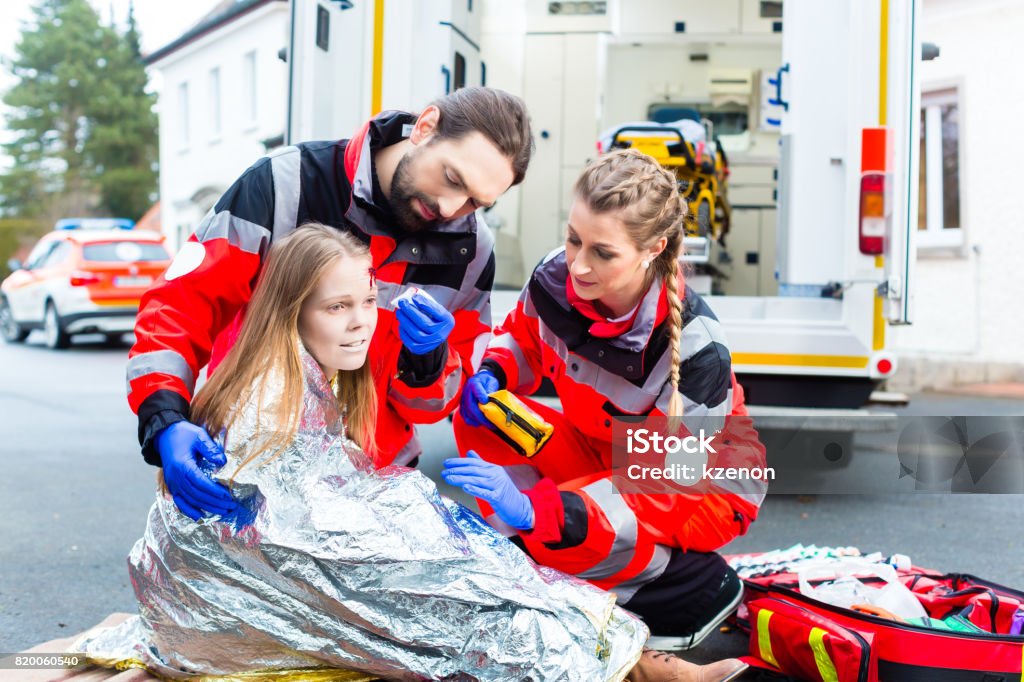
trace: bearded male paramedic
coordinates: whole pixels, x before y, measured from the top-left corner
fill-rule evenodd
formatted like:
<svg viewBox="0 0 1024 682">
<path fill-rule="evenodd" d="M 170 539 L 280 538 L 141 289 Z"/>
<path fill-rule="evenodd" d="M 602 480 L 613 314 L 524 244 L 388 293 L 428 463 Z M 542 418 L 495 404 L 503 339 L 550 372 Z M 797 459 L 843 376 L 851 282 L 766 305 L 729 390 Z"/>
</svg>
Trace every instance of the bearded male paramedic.
<svg viewBox="0 0 1024 682">
<path fill-rule="evenodd" d="M 127 367 L 128 400 L 139 419 L 138 434 L 145 462 L 163 468 L 164 479 L 178 507 L 191 518 L 229 513 L 237 506 L 226 487 L 213 482 L 202 470 L 224 464 L 224 454 L 204 428 L 189 422 L 189 405 L 201 367 L 213 371 L 233 342 L 271 243 L 307 222 L 319 222 L 351 233 L 369 245 L 379 292 L 379 322 L 370 343 L 369 358 L 377 391 L 376 465 L 413 464 L 420 452 L 412 425 L 440 421 L 457 406 L 463 381 L 475 371 L 491 333 L 490 296 L 495 272 L 494 236 L 474 212 L 492 205 L 507 189 L 523 180 L 534 147 L 527 112 L 521 99 L 492 88 L 463 88 L 434 102 L 418 115 L 388 110 L 369 121 L 349 139 L 302 143 L 272 152 L 247 169 L 214 205 L 167 270 L 142 299 Z M 409 300 L 395 300 L 411 286 L 422 290 Z"/>
</svg>

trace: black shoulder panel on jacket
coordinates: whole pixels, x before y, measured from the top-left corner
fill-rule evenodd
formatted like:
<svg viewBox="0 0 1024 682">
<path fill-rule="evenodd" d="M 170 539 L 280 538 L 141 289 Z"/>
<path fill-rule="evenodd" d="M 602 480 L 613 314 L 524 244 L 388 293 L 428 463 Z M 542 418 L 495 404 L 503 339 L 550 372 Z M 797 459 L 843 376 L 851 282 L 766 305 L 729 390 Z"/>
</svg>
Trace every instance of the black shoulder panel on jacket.
<svg viewBox="0 0 1024 682">
<path fill-rule="evenodd" d="M 298 223 L 315 222 L 338 228 L 344 228 L 344 217 L 351 198 L 351 187 L 344 172 L 344 152 L 347 141 L 321 141 L 298 144 L 302 154 L 302 160 L 300 168 L 302 190 L 298 211 Z M 368 243 L 370 238 L 357 230 L 350 230 L 353 235 Z"/>
<path fill-rule="evenodd" d="M 275 198 L 272 166 L 269 158 L 265 156 L 252 165 L 234 182 L 215 204 L 214 210 L 218 213 L 226 211 L 235 217 L 270 229 L 274 222 Z"/>
</svg>

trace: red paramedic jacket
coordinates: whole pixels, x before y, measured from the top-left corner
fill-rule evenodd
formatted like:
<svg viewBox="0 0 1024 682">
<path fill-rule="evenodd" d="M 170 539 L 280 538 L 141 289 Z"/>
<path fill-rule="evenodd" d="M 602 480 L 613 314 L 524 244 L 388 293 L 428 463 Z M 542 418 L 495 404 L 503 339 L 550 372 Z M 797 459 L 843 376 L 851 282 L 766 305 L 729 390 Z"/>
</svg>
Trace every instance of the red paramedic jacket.
<svg viewBox="0 0 1024 682">
<path fill-rule="evenodd" d="M 520 534 L 536 558 L 556 549 L 561 568 L 577 562 L 581 569 L 608 558 L 609 552 L 624 551 L 634 533 L 619 533 L 620 529 L 642 527 L 656 545 L 681 546 L 674 530 L 682 528 L 701 502 L 701 495 L 619 493 L 612 481 L 611 451 L 613 418 L 620 416 L 666 416 L 672 390 L 669 373 L 671 355 L 666 299 L 661 282 L 655 281 L 642 300 L 627 330 L 611 339 L 593 335 L 595 321 L 573 306 L 567 291 L 568 268 L 564 249 L 557 249 L 538 265 L 506 320 L 496 328 L 481 365 L 492 370 L 503 387 L 525 396 L 536 391 L 544 377 L 554 383 L 566 420 L 607 452 L 608 470 L 558 485 L 546 478 L 527 492 L 535 506 L 535 529 Z M 718 319 L 699 295 L 685 285 L 682 289 L 681 360 L 679 386 L 686 417 L 707 417 L 711 422 L 733 416 L 726 429 L 735 442 L 733 457 L 749 466 L 764 466 L 764 449 L 747 417 L 741 390 L 731 371 L 731 357 Z M 729 524 L 735 521 L 741 534 L 755 518 L 768 488 L 760 481 L 731 482 L 720 496 L 728 502 Z"/>
<path fill-rule="evenodd" d="M 350 140 L 311 142 L 285 147 L 257 161 L 221 196 L 168 268 L 142 299 L 135 329 L 137 340 L 129 354 L 127 369 L 128 400 L 139 419 L 139 439 L 146 462 L 161 466 L 154 440 L 157 433 L 172 423 L 187 419 L 198 372 L 208 364 L 211 372 L 236 340 L 244 312 L 271 244 L 306 222 L 318 222 L 352 233 L 369 246 L 379 289 L 379 319 L 368 354 L 378 392 L 377 452 L 372 455 L 379 466 L 408 463 L 420 454 L 411 424 L 437 422 L 455 409 L 462 384 L 477 365 L 490 333 L 490 301 L 495 265 L 493 233 L 474 214 L 411 234 L 398 227 L 380 191 L 373 164 L 373 152 L 407 137 L 416 116 L 389 110 L 367 123 Z M 431 354 L 416 357 L 401 345 L 393 301 L 411 285 L 426 291 L 454 314 L 455 326 L 447 342 Z"/>
</svg>

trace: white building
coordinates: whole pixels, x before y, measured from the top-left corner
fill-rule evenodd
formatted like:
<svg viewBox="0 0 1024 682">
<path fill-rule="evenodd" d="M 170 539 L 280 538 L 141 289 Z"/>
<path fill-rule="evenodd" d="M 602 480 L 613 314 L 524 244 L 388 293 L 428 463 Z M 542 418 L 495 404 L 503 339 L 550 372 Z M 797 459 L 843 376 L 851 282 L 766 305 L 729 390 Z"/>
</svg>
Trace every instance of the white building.
<svg viewBox="0 0 1024 682">
<path fill-rule="evenodd" d="M 1024 306 L 1021 301 L 1024 279 L 1021 256 L 1024 251 L 1024 212 L 1020 205 L 1020 145 L 1016 135 L 1024 109 L 1024 89 L 1020 85 L 1020 36 L 1024 35 L 1024 0 L 925 0 L 922 15 L 922 39 L 940 47 L 940 57 L 922 64 L 922 170 L 914 325 L 895 330 L 895 347 L 901 357 L 901 370 L 890 384 L 898 388 L 944 388 L 955 384 L 1024 380 Z"/>
<path fill-rule="evenodd" d="M 156 74 L 158 84 L 160 191 L 163 229 L 174 249 L 184 242 L 203 216 L 225 190 L 245 169 L 270 149 L 283 143 L 288 95 L 288 67 L 277 54 L 288 45 L 290 16 L 288 0 L 223 0 L 194 27 L 177 40 L 147 56 L 147 65 Z"/>
</svg>

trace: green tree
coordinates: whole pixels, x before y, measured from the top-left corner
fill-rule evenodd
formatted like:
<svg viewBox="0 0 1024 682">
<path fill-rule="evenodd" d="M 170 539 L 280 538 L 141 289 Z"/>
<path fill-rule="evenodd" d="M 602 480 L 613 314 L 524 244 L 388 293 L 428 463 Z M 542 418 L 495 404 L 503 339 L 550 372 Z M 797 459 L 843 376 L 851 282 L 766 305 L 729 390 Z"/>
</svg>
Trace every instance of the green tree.
<svg viewBox="0 0 1024 682">
<path fill-rule="evenodd" d="M 148 206 L 155 191 L 156 124 L 153 95 L 145 92 L 147 80 L 139 49 L 139 36 L 131 8 L 125 32 L 101 24 L 98 14 L 87 0 L 40 0 L 33 8 L 33 18 L 24 28 L 10 67 L 18 82 L 3 97 L 11 111 L 6 124 L 13 138 L 2 147 L 15 163 L 0 179 L 0 199 L 4 214 L 51 219 L 63 215 L 113 214 L 137 219 Z"/>
<path fill-rule="evenodd" d="M 144 92 L 148 81 L 141 55 L 140 38 L 134 18 L 134 7 L 130 2 L 125 33 L 119 35 L 114 29 L 108 33 L 107 70 L 109 75 L 94 99 L 93 132 L 88 151 L 98 174 L 101 203 L 109 214 L 134 218 L 140 217 L 150 205 L 157 186 L 156 166 L 158 121 L 154 112 L 155 96 Z"/>
</svg>

